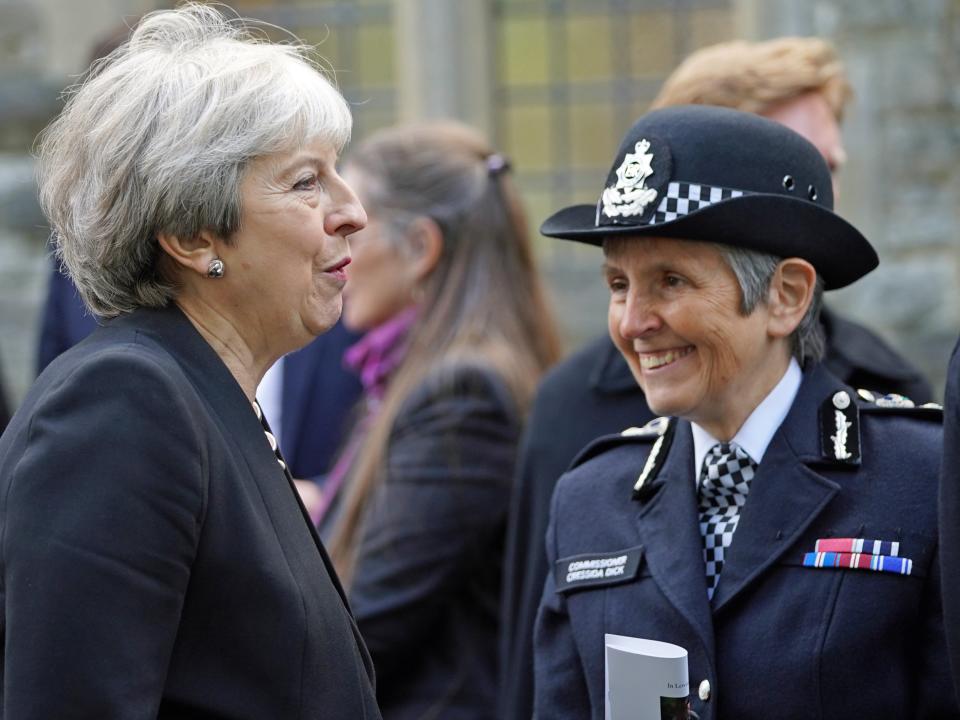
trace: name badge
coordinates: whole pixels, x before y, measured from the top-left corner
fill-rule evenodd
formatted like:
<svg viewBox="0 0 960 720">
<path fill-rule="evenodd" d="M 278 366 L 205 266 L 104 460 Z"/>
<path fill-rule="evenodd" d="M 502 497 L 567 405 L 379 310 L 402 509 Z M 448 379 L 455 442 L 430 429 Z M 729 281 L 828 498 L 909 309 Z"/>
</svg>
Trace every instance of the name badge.
<svg viewBox="0 0 960 720">
<path fill-rule="evenodd" d="M 601 554 L 582 554 L 560 559 L 555 562 L 555 581 L 557 592 L 564 593 L 574 591 L 581 588 L 615 585 L 633 580 L 637 576 L 643 551 L 642 546 Z"/>
</svg>

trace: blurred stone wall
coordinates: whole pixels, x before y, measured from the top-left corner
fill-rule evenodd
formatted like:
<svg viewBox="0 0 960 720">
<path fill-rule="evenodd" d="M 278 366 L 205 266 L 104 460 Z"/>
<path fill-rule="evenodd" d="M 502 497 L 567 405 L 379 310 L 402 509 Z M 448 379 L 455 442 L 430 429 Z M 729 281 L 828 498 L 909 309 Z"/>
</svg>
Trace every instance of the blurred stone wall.
<svg viewBox="0 0 960 720">
<path fill-rule="evenodd" d="M 745 37 L 762 38 L 784 35 L 820 35 L 832 39 L 845 62 L 855 95 L 843 128 L 849 162 L 840 175 L 838 211 L 861 229 L 879 251 L 881 266 L 858 284 L 826 296 L 832 306 L 877 330 L 925 372 L 941 396 L 948 356 L 960 330 L 960 0 L 739 0 L 738 28 Z"/>
<path fill-rule="evenodd" d="M 50 266 L 46 251 L 47 227 L 36 201 L 33 158 L 30 152 L 35 138 L 61 106 L 60 93 L 86 69 L 92 46 L 122 22 L 129 21 L 155 5 L 151 0 L 0 0 L 0 369 L 8 398 L 15 406 L 33 379 L 35 369 L 38 320 Z"/>
</svg>

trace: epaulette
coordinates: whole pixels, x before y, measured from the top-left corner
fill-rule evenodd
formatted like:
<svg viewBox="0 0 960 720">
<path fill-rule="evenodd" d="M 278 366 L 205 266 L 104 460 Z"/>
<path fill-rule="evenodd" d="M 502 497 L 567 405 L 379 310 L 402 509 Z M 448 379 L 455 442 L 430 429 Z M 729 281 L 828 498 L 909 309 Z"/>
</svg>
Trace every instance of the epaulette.
<svg viewBox="0 0 960 720">
<path fill-rule="evenodd" d="M 821 406 L 819 416 L 822 460 L 832 463 L 848 466 L 859 466 L 861 461 L 860 438 L 859 406 L 847 391 L 841 389 L 832 394 Z"/>
<path fill-rule="evenodd" d="M 895 393 L 883 394 L 864 389 L 858 389 L 857 394 L 861 412 L 906 415 L 936 421 L 943 421 L 943 406 L 933 402 L 917 405 L 909 398 Z"/>
<path fill-rule="evenodd" d="M 668 425 L 669 418 L 655 418 L 642 427 L 630 427 L 619 433 L 606 435 L 597 438 L 585 446 L 574 458 L 568 467 L 567 471 L 574 469 L 609 449 L 623 444 L 656 442 Z"/>
<path fill-rule="evenodd" d="M 821 405 L 820 414 L 821 451 L 825 461 L 842 465 L 859 466 L 861 458 L 860 443 L 860 413 L 903 414 L 942 422 L 943 411 L 942 406 L 935 403 L 928 403 L 918 406 L 907 397 L 897 394 L 881 394 L 858 388 L 855 398 L 844 389 L 836 392 Z"/>
</svg>

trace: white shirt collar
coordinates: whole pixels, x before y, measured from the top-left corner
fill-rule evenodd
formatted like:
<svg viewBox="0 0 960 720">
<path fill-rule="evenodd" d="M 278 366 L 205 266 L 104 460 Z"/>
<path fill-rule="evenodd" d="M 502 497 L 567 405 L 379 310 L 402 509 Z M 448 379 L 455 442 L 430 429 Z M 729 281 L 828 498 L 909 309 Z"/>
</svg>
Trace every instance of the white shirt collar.
<svg viewBox="0 0 960 720">
<path fill-rule="evenodd" d="M 257 388 L 256 395 L 257 400 L 265 416 L 276 439 L 280 442 L 283 422 L 282 402 L 283 386 L 283 370 L 284 358 L 282 357 L 268 369 Z M 281 453 L 284 449 L 281 445 Z"/>
<path fill-rule="evenodd" d="M 802 372 L 796 360 L 792 357 L 786 371 L 778 383 L 748 417 L 731 441 L 740 447 L 759 465 L 771 440 L 788 413 L 798 392 L 802 379 Z M 695 483 L 699 482 L 700 471 L 706 454 L 712 447 L 720 442 L 695 423 L 691 423 L 694 444 L 696 473 L 694 479 Z"/>
</svg>

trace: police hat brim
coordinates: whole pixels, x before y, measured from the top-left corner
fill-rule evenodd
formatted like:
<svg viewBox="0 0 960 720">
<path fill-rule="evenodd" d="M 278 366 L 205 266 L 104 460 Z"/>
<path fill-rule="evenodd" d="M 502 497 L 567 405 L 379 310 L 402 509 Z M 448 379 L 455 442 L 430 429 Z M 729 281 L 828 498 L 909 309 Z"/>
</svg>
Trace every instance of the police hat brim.
<svg viewBox="0 0 960 720">
<path fill-rule="evenodd" d="M 644 225 L 595 225 L 596 207 L 592 205 L 579 205 L 566 208 L 549 217 L 540 228 L 542 235 L 601 246 L 606 238 L 627 236 L 644 237 L 663 237 L 718 243 L 750 249 L 780 257 L 800 257 L 810 262 L 823 280 L 825 289 L 836 289 L 849 285 L 875 268 L 879 261 L 873 247 L 856 228 L 839 216 L 811 202 L 772 194 L 750 194 L 718 202 L 668 222 Z"/>
</svg>

